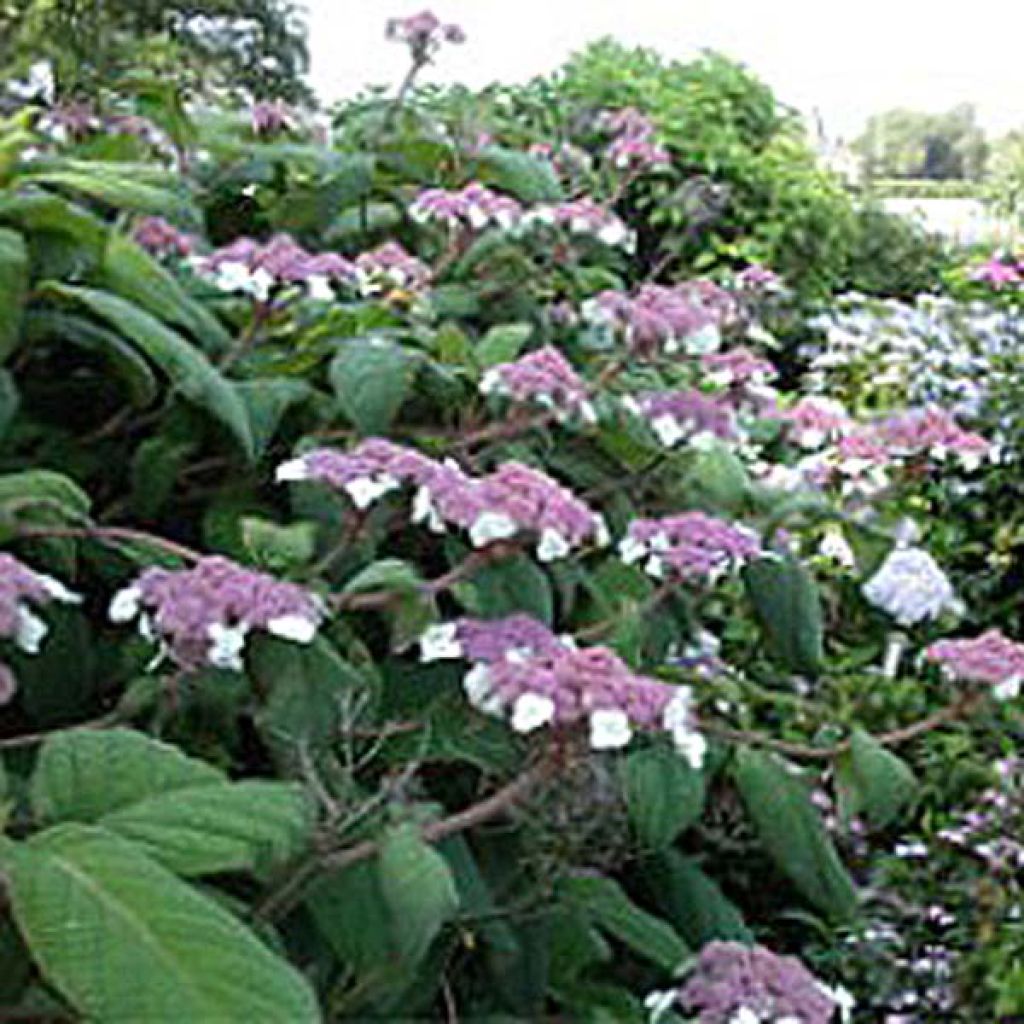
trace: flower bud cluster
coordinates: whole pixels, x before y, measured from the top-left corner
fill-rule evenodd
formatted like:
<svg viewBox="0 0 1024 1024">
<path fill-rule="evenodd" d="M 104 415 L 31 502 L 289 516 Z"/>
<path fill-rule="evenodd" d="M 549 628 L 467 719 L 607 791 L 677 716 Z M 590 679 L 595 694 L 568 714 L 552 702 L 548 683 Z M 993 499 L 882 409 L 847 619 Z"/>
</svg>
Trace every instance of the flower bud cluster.
<svg viewBox="0 0 1024 1024">
<path fill-rule="evenodd" d="M 149 216 L 141 219 L 133 226 L 132 237 L 136 243 L 152 255 L 167 258 L 185 258 L 191 255 L 194 249 L 194 240 L 189 234 L 180 231 L 161 217 Z"/>
<path fill-rule="evenodd" d="M 420 639 L 422 661 L 462 658 L 474 664 L 462 682 L 471 705 L 486 713 L 509 717 L 513 730 L 526 734 L 542 727 L 565 728 L 587 723 L 592 750 L 621 749 L 631 741 L 634 729 L 668 732 L 680 753 L 697 769 L 702 763 L 707 744 L 696 729 L 692 690 L 635 674 L 617 655 L 604 647 L 578 648 L 570 640 L 556 637 L 540 623 L 518 614 L 507 619 L 484 621 L 466 619 L 430 627 Z"/>
<path fill-rule="evenodd" d="M 607 148 L 606 157 L 610 164 L 617 169 L 633 174 L 668 165 L 671 161 L 668 152 L 654 140 L 655 126 L 649 118 L 634 108 L 628 107 L 615 111 L 605 112 L 600 119 L 600 126 L 615 136 Z"/>
<path fill-rule="evenodd" d="M 479 384 L 479 391 L 485 395 L 495 394 L 507 397 L 517 402 L 532 402 L 554 411 L 561 420 L 575 415 L 592 424 L 597 420 L 596 411 L 589 400 L 587 385 L 557 349 L 551 346 L 546 346 L 515 361 L 496 365 L 485 372 Z"/>
<path fill-rule="evenodd" d="M 689 583 L 714 582 L 728 571 L 735 569 L 761 554 L 761 546 L 755 534 L 746 528 L 728 523 L 699 511 L 691 511 L 677 516 L 634 520 L 619 545 L 619 556 L 628 564 L 644 561 L 644 571 L 658 579 L 677 579 Z"/>
<path fill-rule="evenodd" d="M 454 23 L 442 23 L 439 18 L 428 9 L 417 14 L 403 18 L 392 18 L 387 21 L 385 33 L 388 40 L 398 42 L 408 46 L 414 62 L 418 64 L 428 62 L 444 43 L 457 45 L 466 42 L 466 36 L 462 27 Z"/>
<path fill-rule="evenodd" d="M 193 568 L 177 570 L 150 567 L 131 584 L 114 595 L 109 611 L 110 620 L 117 623 L 137 622 L 140 635 L 160 643 L 162 658 L 165 654 L 181 669 L 196 670 L 206 666 L 242 671 L 245 643 L 250 632 L 257 629 L 305 645 L 313 640 L 325 612 L 318 598 L 302 587 L 244 568 L 221 556 L 202 557 Z"/>
</svg>

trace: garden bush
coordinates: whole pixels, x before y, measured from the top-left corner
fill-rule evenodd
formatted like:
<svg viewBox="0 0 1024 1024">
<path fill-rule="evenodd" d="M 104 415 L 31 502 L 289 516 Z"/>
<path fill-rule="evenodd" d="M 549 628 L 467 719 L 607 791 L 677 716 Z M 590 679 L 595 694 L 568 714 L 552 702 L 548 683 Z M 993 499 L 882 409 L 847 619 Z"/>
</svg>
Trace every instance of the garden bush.
<svg viewBox="0 0 1024 1024">
<path fill-rule="evenodd" d="M 832 298 L 805 323 L 802 302 L 842 279 L 852 207 L 814 163 L 766 88 L 720 57 L 684 69 L 602 44 L 554 82 L 482 97 L 417 90 L 416 73 L 464 35 L 423 14 L 388 25 L 390 40 L 410 48 L 410 74 L 395 100 L 369 96 L 339 112 L 332 146 L 310 119 L 276 101 L 247 111 L 183 106 L 178 96 L 105 98 L 103 104 L 20 111 L 0 128 L 0 481 L 0 820 L 0 1010 L 10 1015 L 109 1020 L 480 1020 L 685 1021 L 980 1020 L 1021 1013 L 1017 736 L 1024 647 L 1016 641 L 1019 530 L 992 521 L 1011 501 L 1021 441 L 1011 407 L 1019 319 L 989 304 Z M 692 234 L 669 198 L 698 172 L 728 182 L 732 225 Z M 985 372 L 980 392 L 962 386 L 973 368 Z"/>
</svg>

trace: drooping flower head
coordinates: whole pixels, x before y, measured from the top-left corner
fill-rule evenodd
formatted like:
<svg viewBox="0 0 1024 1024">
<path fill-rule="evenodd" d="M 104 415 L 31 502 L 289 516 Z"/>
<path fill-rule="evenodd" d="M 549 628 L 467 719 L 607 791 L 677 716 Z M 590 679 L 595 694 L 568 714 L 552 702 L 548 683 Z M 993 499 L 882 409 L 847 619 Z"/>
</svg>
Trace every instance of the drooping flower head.
<svg viewBox="0 0 1024 1024">
<path fill-rule="evenodd" d="M 526 734 L 542 727 L 566 728 L 587 723 L 591 748 L 600 750 L 620 748 L 630 743 L 634 729 L 669 732 L 679 752 L 699 768 L 706 748 L 704 739 L 696 730 L 692 690 L 636 674 L 611 651 L 603 647 L 577 648 L 571 641 L 554 636 L 545 626 L 521 614 L 504 619 L 485 621 L 464 619 L 430 628 L 420 640 L 423 661 L 460 658 L 474 663 L 462 682 L 469 700 L 479 711 L 509 717 L 512 729 Z"/>
<path fill-rule="evenodd" d="M 929 646 L 924 654 L 927 659 L 942 666 L 953 678 L 990 685 L 997 699 L 1017 698 L 1024 680 L 1024 646 L 1006 637 L 998 630 L 992 629 L 972 639 L 955 639 L 941 640 Z"/>
<path fill-rule="evenodd" d="M 760 543 L 752 531 L 698 511 L 692 511 L 679 515 L 656 519 L 641 519 L 633 521 L 619 547 L 620 557 L 628 564 L 644 561 L 644 570 L 656 579 L 675 578 L 689 583 L 714 582 L 725 573 L 741 566 L 761 553 Z"/>
<path fill-rule="evenodd" d="M 10 554 L 0 552 L 0 639 L 11 641 L 19 649 L 28 654 L 37 654 L 49 630 L 45 621 L 35 611 L 54 601 L 62 603 L 78 603 L 81 599 L 55 578 L 32 570 Z M 0 663 L 0 706 L 12 700 L 16 687 L 16 680 L 7 664 Z"/>
<path fill-rule="evenodd" d="M 481 393 L 502 395 L 518 402 L 532 402 L 553 410 L 561 419 L 577 414 L 590 423 L 596 419 L 596 414 L 589 400 L 587 386 L 560 352 L 552 346 L 546 346 L 515 361 L 496 365 L 485 372 L 479 386 Z"/>
<path fill-rule="evenodd" d="M 444 43 L 459 45 L 467 41 L 464 31 L 459 25 L 452 23 L 444 24 L 431 10 L 423 10 L 417 14 L 402 18 L 390 18 L 386 24 L 386 39 L 408 45 L 414 63 L 419 64 L 428 62 Z"/>
<path fill-rule="evenodd" d="M 192 254 L 194 247 L 194 239 L 189 235 L 179 230 L 158 215 L 141 218 L 132 229 L 132 236 L 135 242 L 151 254 L 156 256 L 185 258 Z"/>
<path fill-rule="evenodd" d="M 813 976 L 798 958 L 774 953 L 761 945 L 747 946 L 737 942 L 712 941 L 703 947 L 691 976 L 678 992 L 678 1001 L 688 1013 L 697 1014 L 700 1024 L 779 1024 L 784 1021 L 802 1024 L 829 1024 L 840 1004 L 835 995 Z"/>
<path fill-rule="evenodd" d="M 304 588 L 243 567 L 219 555 L 202 558 L 193 568 L 176 570 L 153 568 L 145 570 L 131 585 L 115 594 L 110 607 L 110 619 L 119 623 L 137 620 L 140 633 L 148 639 L 159 640 L 162 651 L 184 670 L 196 670 L 206 666 L 238 670 L 243 668 L 242 658 L 247 636 L 254 629 L 299 643 L 311 643 L 325 614 L 320 600 Z"/>
<path fill-rule="evenodd" d="M 900 544 L 891 551 L 875 574 L 862 586 L 862 592 L 869 603 L 890 615 L 901 625 L 910 627 L 928 619 L 936 619 L 947 611 L 955 613 L 962 611 L 962 604 L 957 598 L 951 582 L 931 555 L 923 549 Z"/>
</svg>

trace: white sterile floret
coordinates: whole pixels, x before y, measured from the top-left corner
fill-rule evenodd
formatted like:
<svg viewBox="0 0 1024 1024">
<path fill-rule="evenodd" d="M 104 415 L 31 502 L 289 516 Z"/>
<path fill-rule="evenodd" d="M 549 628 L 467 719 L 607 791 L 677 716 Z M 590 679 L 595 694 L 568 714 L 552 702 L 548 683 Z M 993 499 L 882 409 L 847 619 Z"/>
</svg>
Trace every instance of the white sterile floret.
<svg viewBox="0 0 1024 1024">
<path fill-rule="evenodd" d="M 478 387 L 479 392 L 484 395 L 488 395 L 503 390 L 503 383 L 500 371 L 496 368 L 492 367 L 483 374 L 480 380 Z"/>
<path fill-rule="evenodd" d="M 686 432 L 673 415 L 665 413 L 655 418 L 650 423 L 651 428 L 661 443 L 667 447 L 672 447 L 686 437 Z"/>
<path fill-rule="evenodd" d="M 542 562 L 549 562 L 563 558 L 570 553 L 571 548 L 568 541 L 557 531 L 551 528 L 545 528 L 541 533 L 539 542 L 536 549 L 537 559 Z"/>
<path fill-rule="evenodd" d="M 611 535 L 605 518 L 600 514 L 596 514 L 594 518 L 593 540 L 595 545 L 599 548 L 604 548 L 609 546 L 611 542 Z"/>
<path fill-rule="evenodd" d="M 279 483 L 304 481 L 310 478 L 309 470 L 305 458 L 299 457 L 280 464 L 275 471 L 275 481 Z"/>
<path fill-rule="evenodd" d="M 820 990 L 835 1002 L 839 1009 L 842 1024 L 848 1024 L 852 1019 L 852 1013 L 856 1006 L 856 998 L 843 986 L 838 984 L 833 987 L 818 982 Z"/>
<path fill-rule="evenodd" d="M 863 586 L 862 591 L 868 602 L 890 615 L 902 626 L 911 626 L 929 618 L 935 619 L 947 610 L 957 612 L 962 610 L 962 604 L 957 599 L 951 583 L 932 556 L 921 548 L 897 547 L 887 557 L 875 575 Z"/>
<path fill-rule="evenodd" d="M 135 618 L 140 612 L 142 595 L 140 589 L 134 586 L 130 586 L 117 591 L 109 604 L 108 615 L 111 622 L 121 624 L 129 622 Z"/>
<path fill-rule="evenodd" d="M 321 275 L 314 275 L 307 279 L 306 284 L 309 298 L 315 301 L 325 301 L 329 302 L 334 300 L 335 294 L 331 283 L 328 277 Z"/>
<path fill-rule="evenodd" d="M 511 724 L 514 731 L 521 733 L 528 733 L 548 724 L 553 720 L 555 712 L 555 704 L 551 698 L 537 693 L 528 692 L 522 694 L 516 699 L 513 709 Z"/>
<path fill-rule="evenodd" d="M 485 511 L 479 515 L 470 528 L 469 532 L 471 543 L 476 547 L 482 547 L 494 541 L 507 539 L 516 535 L 519 531 L 519 525 L 504 513 Z"/>
<path fill-rule="evenodd" d="M 619 557 L 627 564 L 632 564 L 641 560 L 647 555 L 649 550 L 647 544 L 627 535 L 619 543 L 618 547 Z"/>
<path fill-rule="evenodd" d="M 384 495 L 402 486 L 399 481 L 386 473 L 375 477 L 360 477 L 349 481 L 344 485 L 344 489 L 358 510 L 364 510 Z"/>
<path fill-rule="evenodd" d="M 665 573 L 665 569 L 663 559 L 656 555 L 651 555 L 647 560 L 644 566 L 644 571 L 649 575 L 656 579 L 663 580 Z"/>
<path fill-rule="evenodd" d="M 270 291 L 275 283 L 275 278 L 267 271 L 261 268 L 251 274 L 248 284 L 243 290 L 259 301 L 265 302 L 269 296 Z"/>
<path fill-rule="evenodd" d="M 237 262 L 224 262 L 218 267 L 214 281 L 216 287 L 223 291 L 243 291 L 249 288 L 252 275 L 245 264 Z"/>
<path fill-rule="evenodd" d="M 499 715 L 503 710 L 504 704 L 500 695 L 493 691 L 489 671 L 485 664 L 477 664 L 463 677 L 463 689 L 471 706 L 484 713 L 492 715 Z"/>
<path fill-rule="evenodd" d="M 719 439 L 710 431 L 704 430 L 696 433 L 689 439 L 689 447 L 694 450 L 700 452 L 710 452 L 721 446 Z"/>
<path fill-rule="evenodd" d="M 36 579 L 46 590 L 52 599 L 63 603 L 78 604 L 82 602 L 82 596 L 66 587 L 60 580 L 42 573 L 36 573 Z"/>
<path fill-rule="evenodd" d="M 714 353 L 720 348 L 722 339 L 721 334 L 717 326 L 709 324 L 687 337 L 686 342 L 687 351 L 693 354 L 701 355 Z"/>
<path fill-rule="evenodd" d="M 446 526 L 441 516 L 433 503 L 433 497 L 429 488 L 422 486 L 414 494 L 411 511 L 411 520 L 414 524 L 423 523 L 434 533 L 446 533 Z"/>
<path fill-rule="evenodd" d="M 237 671 L 241 671 L 245 668 L 241 656 L 244 649 L 248 628 L 245 624 L 226 626 L 221 623 L 213 622 L 208 626 L 207 633 L 210 643 L 207 653 L 207 659 L 211 666 L 218 668 Z"/>
<path fill-rule="evenodd" d="M 458 638 L 458 627 L 456 623 L 441 623 L 429 626 L 420 636 L 419 641 L 421 662 L 461 658 L 464 653 Z"/>
<path fill-rule="evenodd" d="M 632 731 L 627 714 L 619 709 L 605 709 L 592 712 L 589 719 L 590 731 L 589 740 L 591 748 L 595 750 L 604 750 L 619 749 L 628 745 L 632 738 Z"/>
<path fill-rule="evenodd" d="M 1022 677 L 1019 675 L 1014 675 L 997 683 L 992 690 L 993 697 L 997 700 L 1010 700 L 1015 699 L 1020 695 L 1022 684 Z"/>
<path fill-rule="evenodd" d="M 287 614 L 270 619 L 266 625 L 267 631 L 273 635 L 301 644 L 310 644 L 317 633 L 317 622 L 307 617 L 295 614 Z"/>
<path fill-rule="evenodd" d="M 729 1024 L 761 1024 L 761 1018 L 758 1014 L 748 1007 L 743 1006 L 730 1019 Z"/>
<path fill-rule="evenodd" d="M 14 642 L 19 649 L 29 654 L 35 654 L 39 652 L 43 640 L 49 631 L 46 623 L 36 615 L 24 604 L 19 604 L 17 608 L 16 632 L 14 638 Z"/>
<path fill-rule="evenodd" d="M 819 546 L 819 553 L 824 557 L 834 561 L 841 566 L 848 569 L 854 569 L 856 565 L 856 558 L 853 550 L 843 534 L 842 530 L 837 527 L 829 527 L 825 532 Z"/>
<path fill-rule="evenodd" d="M 582 421 L 593 426 L 598 423 L 599 417 L 596 409 L 590 401 L 581 401 L 578 407 L 578 412 Z"/>
<path fill-rule="evenodd" d="M 667 990 L 656 990 L 647 994 L 644 999 L 644 1006 L 648 1013 L 648 1024 L 659 1024 L 662 1017 L 671 1010 L 677 999 L 677 991 L 673 989 Z"/>
<path fill-rule="evenodd" d="M 628 395 L 621 398 L 621 405 L 627 412 L 634 416 L 639 417 L 643 417 L 643 411 L 635 397 Z"/>
</svg>

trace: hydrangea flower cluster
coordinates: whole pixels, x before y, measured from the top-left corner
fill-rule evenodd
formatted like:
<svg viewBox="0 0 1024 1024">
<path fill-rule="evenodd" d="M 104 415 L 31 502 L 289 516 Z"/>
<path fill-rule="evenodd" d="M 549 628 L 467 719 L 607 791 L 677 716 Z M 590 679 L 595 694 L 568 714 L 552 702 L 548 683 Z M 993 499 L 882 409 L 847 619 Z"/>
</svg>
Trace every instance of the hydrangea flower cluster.
<svg viewBox="0 0 1024 1024">
<path fill-rule="evenodd" d="M 496 365 L 485 372 L 479 384 L 479 391 L 485 395 L 494 394 L 504 396 L 518 402 L 533 402 L 554 411 L 561 420 L 575 415 L 592 424 L 597 421 L 596 411 L 589 399 L 586 384 L 560 352 L 552 346 L 546 346 L 515 361 Z"/>
<path fill-rule="evenodd" d="M 901 543 L 892 550 L 875 573 L 861 588 L 868 603 L 890 615 L 899 624 L 906 627 L 914 626 L 928 619 L 936 619 L 946 612 L 960 614 L 964 607 L 957 597 L 951 582 L 933 557 L 926 550 Z"/>
<path fill-rule="evenodd" d="M 952 454 L 958 456 L 966 469 L 975 469 L 986 456 L 992 455 L 992 445 L 978 434 L 962 429 L 950 413 L 936 406 L 930 406 L 923 409 L 913 409 L 885 419 L 873 425 L 873 433 L 887 445 L 891 454 L 901 458 L 925 455 L 940 461 Z"/>
<path fill-rule="evenodd" d="M 776 293 L 784 289 L 781 277 L 771 269 L 758 264 L 750 264 L 735 275 L 736 287 L 743 292 L 759 294 Z"/>
<path fill-rule="evenodd" d="M 156 216 L 149 216 L 140 219 L 135 225 L 132 231 L 132 237 L 136 243 L 152 255 L 167 258 L 185 258 L 191 255 L 194 249 L 194 242 L 191 236 L 179 230 L 163 218 Z"/>
<path fill-rule="evenodd" d="M 624 562 L 631 564 L 645 560 L 644 570 L 656 579 L 673 578 L 689 583 L 714 582 L 725 573 L 762 554 L 759 540 L 752 531 L 698 511 L 691 511 L 677 516 L 633 521 L 619 546 L 619 553 Z"/>
<path fill-rule="evenodd" d="M 761 945 L 747 946 L 737 942 L 713 941 L 703 947 L 691 976 L 677 993 L 677 1000 L 687 1012 L 698 1014 L 699 1024 L 829 1024 L 838 1009 L 846 1016 L 853 1006 L 846 992 L 833 991 L 815 978 L 798 958 L 774 953 Z"/>
<path fill-rule="evenodd" d="M 717 350 L 721 343 L 721 330 L 734 310 L 731 298 L 722 296 L 714 286 L 710 288 L 697 287 L 698 281 L 672 287 L 646 283 L 630 294 L 609 290 L 600 293 L 584 304 L 583 315 L 589 322 L 620 332 L 629 348 L 641 355 L 674 354 L 683 351 L 693 354 L 707 354 Z"/>
<path fill-rule="evenodd" d="M 926 659 L 940 665 L 953 678 L 990 685 L 997 700 L 1018 698 L 1024 678 L 1024 646 L 1007 638 L 998 630 L 992 629 L 973 639 L 945 639 L 932 644 L 925 651 Z"/>
<path fill-rule="evenodd" d="M 432 188 L 421 191 L 409 208 L 409 215 L 415 221 L 422 224 L 437 223 L 445 226 L 452 230 L 463 228 L 480 231 L 493 225 L 506 231 L 518 225 L 523 215 L 522 205 L 510 197 L 502 195 L 477 182 L 471 182 L 460 190 L 451 190 Z"/>
<path fill-rule="evenodd" d="M 315 480 L 347 493 L 357 508 L 367 508 L 385 494 L 407 483 L 417 487 L 412 506 L 412 521 L 424 523 L 435 532 L 444 532 L 449 525 L 466 530 L 473 545 L 478 548 L 525 533 L 537 535 L 536 557 L 545 562 L 565 557 L 572 549 L 591 542 L 603 547 L 610 540 L 602 517 L 544 473 L 512 461 L 483 477 L 473 479 L 452 463 L 439 463 L 413 450 L 379 439 L 368 439 L 347 453 L 321 448 L 284 464 L 277 470 L 277 481 Z"/>
<path fill-rule="evenodd" d="M 716 438 L 723 441 L 735 441 L 741 437 L 735 414 L 729 402 L 718 396 L 710 395 L 695 389 L 642 393 L 624 398 L 622 404 L 632 413 L 647 420 L 652 430 L 664 446 L 671 448 L 685 441 L 699 446 L 705 438 Z"/>
<path fill-rule="evenodd" d="M 816 449 L 837 440 L 844 434 L 852 430 L 855 424 L 840 401 L 823 397 L 807 396 L 802 398 L 791 408 L 782 415 L 787 424 L 789 436 L 797 445 L 805 449 Z"/>
<path fill-rule="evenodd" d="M 668 165 L 671 161 L 668 152 L 654 140 L 655 126 L 651 120 L 635 108 L 628 107 L 619 110 L 606 112 L 600 119 L 601 126 L 615 135 L 608 147 L 606 157 L 610 164 L 617 169 L 633 174 Z"/>
<path fill-rule="evenodd" d="M 1007 257 L 999 253 L 995 253 L 986 261 L 972 268 L 969 272 L 971 279 L 986 284 L 999 291 L 1006 286 L 1024 286 L 1024 265 L 1012 256 Z"/>
<path fill-rule="evenodd" d="M 265 138 L 277 136 L 296 129 L 298 125 L 298 121 L 293 111 L 281 100 L 255 102 L 250 111 L 250 123 L 253 134 L 259 137 Z"/>
<path fill-rule="evenodd" d="M 242 238 L 212 253 L 198 264 L 200 271 L 213 277 L 215 285 L 223 291 L 246 293 L 261 302 L 266 302 L 275 288 L 293 285 L 304 286 L 311 298 L 322 300 L 333 300 L 332 281 L 354 281 L 356 274 L 354 265 L 336 253 L 309 253 L 286 234 L 277 234 L 264 245 L 250 238 Z"/>
<path fill-rule="evenodd" d="M 108 613 L 113 623 L 137 621 L 140 634 L 161 644 L 159 660 L 166 655 L 183 670 L 197 670 L 205 666 L 240 671 L 244 668 L 242 658 L 248 634 L 257 629 L 297 643 L 308 644 L 313 640 L 325 612 L 318 598 L 300 586 L 249 570 L 221 556 L 202 557 L 193 568 L 178 570 L 150 568 L 114 596 Z"/>
<path fill-rule="evenodd" d="M 61 603 L 77 603 L 82 599 L 55 578 L 32 570 L 10 554 L 0 552 L 0 638 L 12 641 L 18 649 L 28 654 L 37 654 L 49 630 L 45 621 L 34 610 L 55 601 Z M 16 690 L 16 680 L 9 666 L 0 662 L 0 706 L 10 702 Z"/>
<path fill-rule="evenodd" d="M 417 14 L 403 18 L 392 18 L 387 21 L 385 33 L 388 40 L 398 42 L 408 46 L 414 63 L 421 64 L 428 62 L 444 43 L 455 44 L 463 44 L 466 40 L 466 35 L 461 26 L 453 23 L 442 23 L 436 15 L 428 9 Z"/>
<path fill-rule="evenodd" d="M 635 235 L 621 219 L 610 209 L 587 197 L 573 200 L 534 207 L 523 217 L 523 227 L 547 226 L 566 231 L 571 235 L 592 237 L 610 247 L 619 247 L 631 252 L 635 245 Z"/>
<path fill-rule="evenodd" d="M 763 388 L 777 376 L 774 365 L 766 359 L 754 353 L 745 347 L 736 347 L 723 352 L 706 354 L 701 357 L 701 367 L 708 375 L 710 381 L 719 387 Z"/>
<path fill-rule="evenodd" d="M 462 682 L 471 705 L 488 714 L 509 715 L 513 730 L 526 734 L 542 727 L 564 728 L 588 723 L 590 748 L 597 750 L 619 749 L 631 741 L 634 729 L 669 732 L 678 751 L 697 769 L 702 763 L 707 744 L 695 727 L 692 690 L 635 674 L 617 655 L 604 647 L 578 648 L 569 639 L 557 638 L 545 626 L 521 614 L 505 619 L 486 621 L 464 619 L 430 627 L 420 639 L 422 661 L 462 658 L 474 664 Z"/>
<path fill-rule="evenodd" d="M 398 242 L 390 241 L 359 255 L 354 262 L 357 286 L 364 297 L 395 289 L 411 292 L 420 292 L 430 284 L 432 271 L 425 263 L 410 254 Z"/>
</svg>

